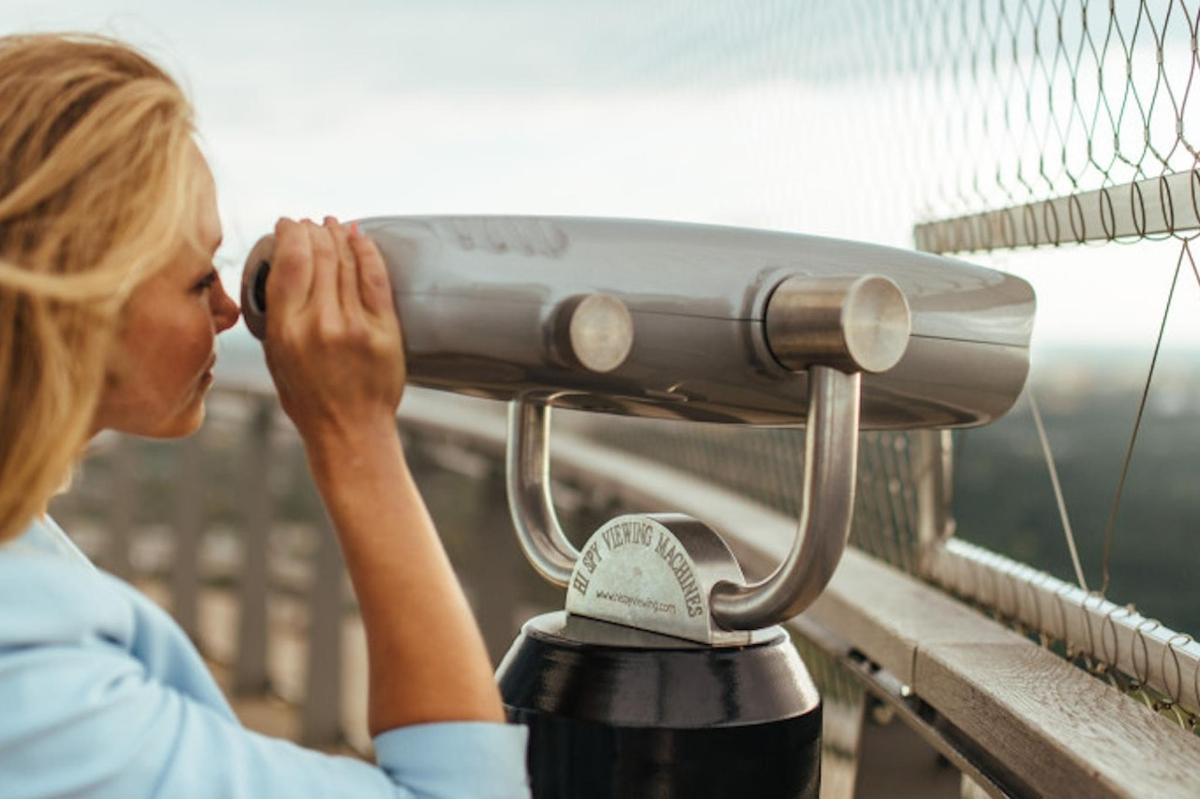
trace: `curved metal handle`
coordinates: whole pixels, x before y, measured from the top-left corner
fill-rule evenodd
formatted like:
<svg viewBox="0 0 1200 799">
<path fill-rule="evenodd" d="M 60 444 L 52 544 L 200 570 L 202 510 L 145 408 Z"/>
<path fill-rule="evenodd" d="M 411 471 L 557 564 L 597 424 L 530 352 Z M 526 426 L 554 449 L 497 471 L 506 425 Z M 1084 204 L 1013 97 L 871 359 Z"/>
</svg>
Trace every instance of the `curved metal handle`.
<svg viewBox="0 0 1200 799">
<path fill-rule="evenodd" d="M 506 459 L 506 491 L 511 515 L 518 539 L 526 556 L 537 572 L 553 584 L 564 587 L 568 584 L 579 553 L 567 538 L 557 519 L 550 492 L 549 463 L 549 434 L 550 408 L 544 400 L 527 396 L 510 402 Z"/>
<path fill-rule="evenodd" d="M 712 616 L 722 628 L 734 630 L 758 629 L 790 619 L 808 607 L 825 588 L 842 556 L 849 534 L 855 489 L 861 373 L 848 374 L 823 365 L 808 368 L 808 408 L 805 435 L 805 469 L 799 529 L 788 556 L 770 577 L 749 586 L 723 581 L 714 586 L 710 600 Z"/>
</svg>

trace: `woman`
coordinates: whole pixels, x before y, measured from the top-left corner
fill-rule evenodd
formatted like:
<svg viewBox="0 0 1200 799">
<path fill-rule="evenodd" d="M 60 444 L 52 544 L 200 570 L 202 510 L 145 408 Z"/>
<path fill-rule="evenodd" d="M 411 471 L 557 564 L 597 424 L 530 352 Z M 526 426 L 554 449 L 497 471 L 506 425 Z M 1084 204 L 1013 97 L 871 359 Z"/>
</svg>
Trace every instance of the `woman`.
<svg viewBox="0 0 1200 799">
<path fill-rule="evenodd" d="M 0 38 L 0 796 L 67 796 L 525 796 L 524 728 L 506 725 L 482 641 L 407 467 L 393 420 L 405 382 L 400 333 L 381 256 L 368 239 L 328 218 L 321 224 L 280 219 L 268 299 L 272 310 L 264 347 L 281 402 L 303 439 L 313 477 L 333 520 L 362 611 L 369 653 L 369 720 L 379 766 L 313 752 L 242 729 L 189 642 L 169 618 L 130 587 L 94 569 L 44 513 L 49 499 L 66 483 L 89 439 L 102 430 L 171 438 L 190 434 L 202 423 L 217 334 L 235 324 L 239 309 L 223 290 L 211 260 L 221 235 L 211 174 L 194 142 L 190 107 L 174 82 L 143 56 L 119 42 L 91 37 L 43 35 Z"/>
</svg>

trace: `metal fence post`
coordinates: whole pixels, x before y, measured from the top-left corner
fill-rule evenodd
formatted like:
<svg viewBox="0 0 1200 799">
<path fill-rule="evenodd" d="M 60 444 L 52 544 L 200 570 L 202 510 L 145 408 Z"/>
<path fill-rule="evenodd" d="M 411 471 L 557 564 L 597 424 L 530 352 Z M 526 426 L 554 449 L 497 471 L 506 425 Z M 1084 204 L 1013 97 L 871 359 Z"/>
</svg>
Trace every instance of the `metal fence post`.
<svg viewBox="0 0 1200 799">
<path fill-rule="evenodd" d="M 130 557 L 130 549 L 134 534 L 133 528 L 136 522 L 136 510 L 138 495 L 138 487 L 135 471 L 136 467 L 132 441 L 123 438 L 115 442 L 111 455 L 112 468 L 107 541 L 104 552 L 104 567 L 115 576 L 127 581 L 133 578 L 133 569 Z"/>
<path fill-rule="evenodd" d="M 342 739 L 341 707 L 342 669 L 342 623 L 345 610 L 343 583 L 344 568 L 340 548 L 331 525 L 327 522 L 318 529 L 319 536 L 308 599 L 308 650 L 305 697 L 301 716 L 301 741 L 310 746 L 335 744 Z"/>
<path fill-rule="evenodd" d="M 197 433 L 181 443 L 175 494 L 176 511 L 173 561 L 171 571 L 172 612 L 177 622 L 192 639 L 198 642 L 198 624 L 199 558 L 200 543 L 206 524 L 202 478 L 202 433 Z"/>
<path fill-rule="evenodd" d="M 953 498 L 953 442 L 951 431 L 926 430 L 913 433 L 912 440 L 917 444 L 918 456 L 913 470 L 917 499 L 917 557 L 918 568 L 922 574 L 927 573 L 930 550 L 943 544 L 955 531 L 952 502 Z"/>
<path fill-rule="evenodd" d="M 270 686 L 267 669 L 268 623 L 267 613 L 268 585 L 267 544 L 273 519 L 273 504 L 269 476 L 272 459 L 270 450 L 276 403 L 273 397 L 256 401 L 249 425 L 249 435 L 245 438 L 243 461 L 244 466 L 243 499 L 244 516 L 240 576 L 237 654 L 233 678 L 233 691 L 239 694 L 253 694 L 265 692 Z"/>
<path fill-rule="evenodd" d="M 508 511 L 504 464 L 500 463 L 483 478 L 484 485 L 478 490 L 479 505 L 471 534 L 476 537 L 467 551 L 474 555 L 475 564 L 464 564 L 466 573 L 471 575 L 474 592 L 474 612 L 494 666 L 498 664 L 510 647 L 519 629 L 517 621 L 517 587 L 520 583 L 517 578 L 524 563 Z"/>
</svg>

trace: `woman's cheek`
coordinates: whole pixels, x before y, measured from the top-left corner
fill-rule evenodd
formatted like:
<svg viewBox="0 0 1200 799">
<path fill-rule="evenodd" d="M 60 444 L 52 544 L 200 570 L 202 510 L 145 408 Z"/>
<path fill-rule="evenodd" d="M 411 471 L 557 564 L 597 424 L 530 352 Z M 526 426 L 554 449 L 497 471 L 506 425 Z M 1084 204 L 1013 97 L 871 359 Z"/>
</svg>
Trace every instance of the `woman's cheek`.
<svg viewBox="0 0 1200 799">
<path fill-rule="evenodd" d="M 181 364 L 186 364 L 187 372 L 185 378 L 189 378 L 193 383 L 203 375 L 214 350 L 212 329 L 209 317 L 206 313 L 193 320 L 186 335 L 187 349 L 186 356 L 180 358 Z"/>
<path fill-rule="evenodd" d="M 159 393 L 172 405 L 189 402 L 211 354 L 211 329 L 206 319 L 189 307 L 171 318 L 164 314 L 156 320 L 157 330 L 155 334 L 158 342 L 146 359 L 159 387 Z M 166 407 L 162 411 L 171 411 L 177 408 Z"/>
</svg>

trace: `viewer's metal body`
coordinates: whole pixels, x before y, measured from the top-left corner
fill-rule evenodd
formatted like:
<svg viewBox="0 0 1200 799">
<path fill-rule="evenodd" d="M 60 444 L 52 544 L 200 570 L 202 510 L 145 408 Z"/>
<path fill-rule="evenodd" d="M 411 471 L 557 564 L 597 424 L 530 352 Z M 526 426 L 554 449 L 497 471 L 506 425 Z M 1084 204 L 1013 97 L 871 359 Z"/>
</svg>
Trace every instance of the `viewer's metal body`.
<svg viewBox="0 0 1200 799">
<path fill-rule="evenodd" d="M 567 589 L 565 612 L 531 620 L 500 668 L 501 686 L 512 717 L 530 725 L 535 793 L 617 795 L 637 788 L 629 776 L 598 784 L 586 767 L 559 768 L 557 758 L 579 745 L 643 778 L 710 792 L 751 778 L 713 757 L 727 747 L 805 752 L 772 773 L 778 795 L 815 795 L 820 702 L 785 635 L 771 627 L 802 612 L 824 589 L 842 556 L 851 526 L 859 430 L 970 426 L 989 422 L 1010 409 L 1025 384 L 1034 306 L 1033 292 L 1021 279 L 945 258 L 857 243 L 782 233 L 661 222 L 513 217 L 397 217 L 362 222 L 385 256 L 404 329 L 409 379 L 416 384 L 511 402 L 506 490 L 519 541 L 531 564 L 546 580 Z M 805 426 L 805 467 L 799 524 L 788 554 L 769 577 L 750 584 L 717 530 L 681 514 L 635 514 L 612 519 L 576 550 L 556 519 L 548 478 L 550 414 L 553 407 L 704 422 Z M 249 328 L 261 335 L 272 242 L 267 237 L 252 251 L 242 286 Z M 668 673 L 731 697 L 716 716 L 676 711 L 675 687 L 650 678 Z M 657 708 L 652 725 L 679 750 L 672 760 L 640 749 L 646 698 Z M 775 687 L 760 695 L 745 688 L 762 677 Z M 595 738 L 597 721 L 609 732 Z"/>
</svg>

